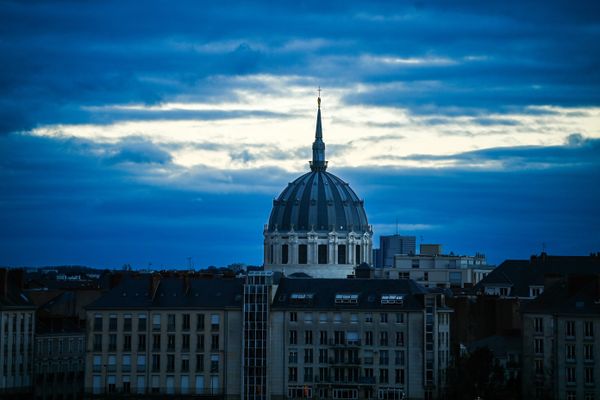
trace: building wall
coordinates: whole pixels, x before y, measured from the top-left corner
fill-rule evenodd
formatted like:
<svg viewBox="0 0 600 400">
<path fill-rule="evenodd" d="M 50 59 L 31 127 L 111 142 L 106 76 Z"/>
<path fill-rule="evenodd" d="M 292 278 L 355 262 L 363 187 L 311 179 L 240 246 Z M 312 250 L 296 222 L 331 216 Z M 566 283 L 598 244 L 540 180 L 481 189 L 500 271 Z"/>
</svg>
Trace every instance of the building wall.
<svg viewBox="0 0 600 400">
<path fill-rule="evenodd" d="M 83 396 L 85 355 L 85 333 L 80 332 L 72 333 L 57 333 L 37 334 L 35 339 L 34 388 L 34 395 L 36 400 L 42 400 L 60 398 L 67 400 L 74 400 Z"/>
<path fill-rule="evenodd" d="M 523 314 L 523 393 L 526 398 L 537 399 L 545 398 L 566 399 L 600 399 L 600 316 L 596 315 L 582 316 L 557 316 L 549 314 L 528 314 Z M 592 325 L 591 335 L 586 335 L 586 323 Z"/>
<path fill-rule="evenodd" d="M 196 309 L 178 310 L 89 310 L 87 316 L 87 346 L 85 391 L 94 394 L 132 393 L 203 394 L 226 395 L 230 398 L 239 398 L 240 388 L 241 314 L 240 310 L 200 310 Z M 146 316 L 145 328 L 139 326 L 142 316 Z M 140 334 L 145 338 L 145 346 L 140 347 Z M 131 327 L 126 327 L 125 322 L 131 318 Z M 131 346 L 126 345 L 130 337 Z M 174 317 L 174 324 L 168 323 Z M 189 326 L 186 321 L 189 315 Z M 101 327 L 97 321 L 102 321 Z"/>
<path fill-rule="evenodd" d="M 0 391 L 17 393 L 31 390 L 32 384 L 33 351 L 34 347 L 35 317 L 35 311 L 29 307 L 27 308 L 15 308 L 0 309 Z"/>
</svg>

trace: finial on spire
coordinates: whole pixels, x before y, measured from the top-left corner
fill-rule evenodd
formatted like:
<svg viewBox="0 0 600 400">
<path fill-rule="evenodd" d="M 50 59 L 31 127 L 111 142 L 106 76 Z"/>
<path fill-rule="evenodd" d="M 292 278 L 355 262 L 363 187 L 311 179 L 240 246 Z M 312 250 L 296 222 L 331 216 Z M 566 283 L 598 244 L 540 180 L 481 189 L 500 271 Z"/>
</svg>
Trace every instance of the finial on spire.
<svg viewBox="0 0 600 400">
<path fill-rule="evenodd" d="M 321 93 L 321 89 L 319 85 L 318 90 L 318 108 L 320 108 L 321 103 L 321 99 L 320 95 Z"/>
<path fill-rule="evenodd" d="M 327 167 L 327 162 L 325 159 L 325 145 L 322 139 L 322 135 L 321 112 L 320 108 L 321 102 L 321 97 L 320 99 L 321 89 L 319 85 L 318 92 L 318 107 L 316 127 L 315 136 L 315 140 L 312 146 L 313 154 L 313 158 L 310 165 L 312 171 L 325 171 Z"/>
</svg>

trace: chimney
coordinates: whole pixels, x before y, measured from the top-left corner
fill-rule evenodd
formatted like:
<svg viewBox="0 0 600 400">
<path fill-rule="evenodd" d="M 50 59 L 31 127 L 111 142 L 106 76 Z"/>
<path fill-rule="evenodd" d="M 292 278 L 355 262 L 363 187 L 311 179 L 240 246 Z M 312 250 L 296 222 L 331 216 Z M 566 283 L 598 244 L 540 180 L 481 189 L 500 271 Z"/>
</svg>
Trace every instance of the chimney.
<svg viewBox="0 0 600 400">
<path fill-rule="evenodd" d="M 151 299 L 154 299 L 157 290 L 160 283 L 161 278 L 161 274 L 152 274 L 150 278 L 150 282 L 149 293 Z"/>
</svg>

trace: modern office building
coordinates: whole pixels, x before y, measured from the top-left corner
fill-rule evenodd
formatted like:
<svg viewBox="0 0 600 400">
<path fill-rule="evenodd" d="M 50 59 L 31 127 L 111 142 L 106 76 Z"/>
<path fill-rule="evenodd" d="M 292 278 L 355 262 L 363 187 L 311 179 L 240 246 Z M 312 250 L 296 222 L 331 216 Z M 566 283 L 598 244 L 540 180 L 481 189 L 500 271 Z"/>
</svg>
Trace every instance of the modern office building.
<svg viewBox="0 0 600 400">
<path fill-rule="evenodd" d="M 297 272 L 303 273 L 315 278 L 344 278 L 353 273 L 354 267 L 363 262 L 372 263 L 372 228 L 368 222 L 363 202 L 350 187 L 348 183 L 327 171 L 328 163 L 325 159 L 325 146 L 323 139 L 320 102 L 319 98 L 317 116 L 315 140 L 312 146 L 313 157 L 310 166 L 311 171 L 301 176 L 289 184 L 273 202 L 273 206 L 268 222 L 264 227 L 264 264 L 265 270 L 282 272 L 289 276 Z"/>
<path fill-rule="evenodd" d="M 414 255 L 416 252 L 416 236 L 406 236 L 397 234 L 395 235 L 380 236 L 380 241 L 379 248 L 374 253 L 375 268 L 394 267 L 394 259 L 395 255 Z"/>
</svg>

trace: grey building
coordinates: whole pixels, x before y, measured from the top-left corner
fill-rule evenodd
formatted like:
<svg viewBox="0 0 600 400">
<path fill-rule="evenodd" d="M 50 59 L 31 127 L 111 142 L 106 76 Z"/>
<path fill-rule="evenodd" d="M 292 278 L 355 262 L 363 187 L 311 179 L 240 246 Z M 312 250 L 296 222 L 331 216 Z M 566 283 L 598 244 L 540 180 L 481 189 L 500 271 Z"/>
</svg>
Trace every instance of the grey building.
<svg viewBox="0 0 600 400">
<path fill-rule="evenodd" d="M 406 236 L 397 234 L 395 235 L 380 236 L 380 241 L 379 248 L 375 253 L 375 267 L 394 267 L 394 256 L 399 254 L 408 255 L 414 255 L 416 252 L 416 236 Z"/>
<path fill-rule="evenodd" d="M 443 398 L 449 354 L 449 333 L 450 310 L 446 305 L 442 294 L 430 293 L 412 281 L 355 279 L 282 279 L 278 284 L 271 311 L 270 362 L 271 370 L 270 379 L 272 399 L 300 398 L 329 399 L 422 399 Z"/>
<path fill-rule="evenodd" d="M 24 398 L 28 399 L 32 397 L 32 378 L 35 323 L 35 306 L 23 292 L 24 270 L 12 270 L 1 268 L 0 275 L 0 396 L 7 397 L 13 399 Z"/>
<path fill-rule="evenodd" d="M 87 346 L 85 388 L 87 395 L 99 397 L 113 397 L 118 394 L 129 395 L 168 395 L 191 396 L 209 398 L 240 399 L 241 376 L 242 312 L 242 280 L 233 278 L 227 279 L 198 279 L 188 276 L 143 276 L 124 279 L 119 285 L 87 307 Z"/>
<path fill-rule="evenodd" d="M 538 297 L 523 308 L 523 368 L 522 373 L 523 395 L 529 399 L 591 400 L 600 398 L 600 273 L 590 275 L 570 275 L 549 286 Z"/>
</svg>

